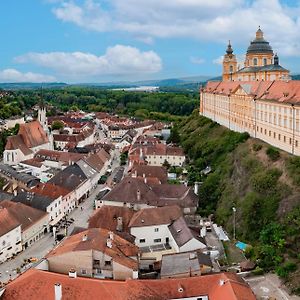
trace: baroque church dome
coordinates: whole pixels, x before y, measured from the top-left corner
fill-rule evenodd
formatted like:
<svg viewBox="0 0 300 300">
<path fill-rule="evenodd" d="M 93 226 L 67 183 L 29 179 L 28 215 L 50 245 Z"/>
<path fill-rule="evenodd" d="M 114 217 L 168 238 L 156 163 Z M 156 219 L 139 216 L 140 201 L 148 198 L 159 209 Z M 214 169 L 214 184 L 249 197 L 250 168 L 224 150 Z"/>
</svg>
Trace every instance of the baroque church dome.
<svg viewBox="0 0 300 300">
<path fill-rule="evenodd" d="M 251 42 L 247 50 L 247 54 L 258 54 L 264 53 L 273 54 L 273 52 L 272 48 L 269 44 L 269 42 L 264 39 L 263 32 L 259 26 L 259 28 L 256 33 L 256 38 L 252 41 Z"/>
</svg>

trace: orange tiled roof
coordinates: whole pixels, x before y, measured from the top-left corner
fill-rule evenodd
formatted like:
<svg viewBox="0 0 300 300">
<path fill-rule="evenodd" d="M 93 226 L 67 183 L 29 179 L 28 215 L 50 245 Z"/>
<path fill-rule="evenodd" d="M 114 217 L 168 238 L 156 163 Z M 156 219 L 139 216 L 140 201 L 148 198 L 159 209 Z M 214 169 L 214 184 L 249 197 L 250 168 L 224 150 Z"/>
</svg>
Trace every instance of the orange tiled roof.
<svg viewBox="0 0 300 300">
<path fill-rule="evenodd" d="M 48 143 L 49 141 L 45 131 L 44 130 L 41 125 L 38 121 L 33 121 L 33 122 L 22 124 L 20 124 L 20 126 L 18 134 L 22 136 L 22 140 L 23 139 L 25 144 L 28 148 L 32 148 L 40 145 Z"/>
<path fill-rule="evenodd" d="M 4 293 L 1 298 L 3 300 L 54 300 L 54 285 L 59 282 L 62 287 L 62 293 L 63 299 L 81 300 L 82 299 L 97 300 L 101 299 L 110 300 L 160 300 L 184 298 L 204 296 L 208 296 L 210 300 L 255 300 L 256 298 L 248 285 L 235 274 L 223 273 L 184 278 L 148 280 L 135 280 L 119 281 L 88 278 L 79 277 L 75 278 L 71 278 L 67 275 L 52 273 L 35 269 L 30 269 L 14 281 L 7 285 Z"/>
<path fill-rule="evenodd" d="M 7 200 L 5 200 L 0 203 L 0 206 L 7 209 L 9 213 L 12 217 L 14 219 L 19 223 L 21 224 L 22 231 L 26 230 L 28 228 L 46 216 L 47 216 L 47 213 L 38 209 L 31 207 L 20 202 L 15 202 Z"/>
<path fill-rule="evenodd" d="M 20 225 L 20 222 L 14 218 L 11 214 L 8 209 L 0 206 L 0 236 L 1 236 L 7 233 L 15 228 Z"/>
<path fill-rule="evenodd" d="M 48 197 L 51 199 L 56 199 L 60 197 L 61 196 L 63 197 L 70 193 L 70 191 L 64 188 L 53 183 L 48 182 L 46 183 L 40 183 L 35 186 L 31 191 L 32 192 L 39 195 Z"/>
<path fill-rule="evenodd" d="M 300 104 L 300 80 L 291 80 L 289 81 L 242 81 L 220 82 L 208 82 L 206 87 L 205 87 L 204 91 L 212 93 L 223 94 L 228 94 L 232 93 L 241 87 L 250 95 L 258 99 L 271 101 L 275 101 L 283 103 L 294 104 Z"/>
<path fill-rule="evenodd" d="M 89 250 L 97 250 L 107 254 L 115 261 L 122 265 L 123 265 L 134 270 L 138 270 L 138 265 L 137 261 L 129 257 L 137 256 L 139 249 L 138 247 L 124 239 L 114 233 L 114 237 L 112 243 L 112 248 L 107 247 L 106 242 L 109 237 L 109 230 L 101 228 L 92 228 L 86 230 L 82 232 L 69 237 L 62 242 L 59 246 L 51 251 L 47 256 L 48 257 L 58 256 L 69 252 Z M 87 236 L 87 240 L 83 242 L 83 237 L 85 235 Z"/>
<path fill-rule="evenodd" d="M 131 219 L 134 214 L 134 210 L 126 207 L 104 205 L 100 208 L 96 210 L 89 220 L 89 228 L 104 228 L 115 232 L 117 227 L 117 219 L 118 217 L 122 217 L 122 224 L 123 230 L 121 231 L 128 232 L 129 232 L 128 225 Z"/>
</svg>

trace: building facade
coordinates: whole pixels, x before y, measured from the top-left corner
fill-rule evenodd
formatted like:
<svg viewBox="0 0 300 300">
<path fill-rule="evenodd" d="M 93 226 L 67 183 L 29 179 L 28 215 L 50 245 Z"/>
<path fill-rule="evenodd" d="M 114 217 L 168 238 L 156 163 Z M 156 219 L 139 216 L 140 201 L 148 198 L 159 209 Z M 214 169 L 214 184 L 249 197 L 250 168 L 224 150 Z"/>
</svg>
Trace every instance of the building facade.
<svg viewBox="0 0 300 300">
<path fill-rule="evenodd" d="M 209 82 L 205 88 L 201 89 L 200 98 L 200 114 L 209 118 L 221 125 L 225 126 L 234 131 L 241 132 L 247 132 L 253 137 L 258 138 L 270 144 L 283 150 L 296 155 L 300 155 L 300 81 L 259 81 L 241 82 L 237 81 L 223 82 Z"/>
<path fill-rule="evenodd" d="M 240 68 L 237 61 L 236 56 L 233 51 L 230 41 L 223 59 L 223 81 L 249 81 L 262 80 L 266 81 L 281 80 L 285 80 L 289 79 L 289 70 L 286 69 L 279 65 L 279 59 L 277 54 L 274 55 L 274 53 L 268 41 L 265 40 L 263 32 L 260 28 L 257 30 L 255 39 L 251 42 L 247 50 L 244 63 L 244 67 Z"/>
</svg>

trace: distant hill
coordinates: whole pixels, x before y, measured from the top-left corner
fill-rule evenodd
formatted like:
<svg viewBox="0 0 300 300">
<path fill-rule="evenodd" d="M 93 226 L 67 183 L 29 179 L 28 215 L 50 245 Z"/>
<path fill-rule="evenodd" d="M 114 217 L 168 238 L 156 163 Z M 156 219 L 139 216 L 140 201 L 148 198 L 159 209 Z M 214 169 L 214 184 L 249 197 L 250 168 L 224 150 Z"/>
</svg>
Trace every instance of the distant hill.
<svg viewBox="0 0 300 300">
<path fill-rule="evenodd" d="M 298 75 L 291 75 L 292 79 L 295 80 L 300 80 L 300 74 L 296 74 Z"/>
<path fill-rule="evenodd" d="M 11 90 L 29 89 L 50 88 L 62 88 L 68 86 L 78 86 L 99 87 L 107 89 L 112 88 L 126 88 L 142 86 L 152 86 L 173 88 L 176 90 L 198 90 L 200 84 L 210 79 L 210 76 L 193 76 L 189 77 L 177 78 L 161 79 L 155 80 L 133 81 L 117 81 L 113 82 L 93 83 L 82 83 L 70 84 L 57 82 L 49 83 L 0 83 L 0 89 Z"/>
<path fill-rule="evenodd" d="M 58 88 L 67 86 L 67 84 L 65 83 L 56 82 L 50 83 L 33 83 L 27 82 L 25 83 L 0 83 L 0 89 L 9 90 L 31 89 L 40 89 L 41 87 L 44 88 Z"/>
</svg>

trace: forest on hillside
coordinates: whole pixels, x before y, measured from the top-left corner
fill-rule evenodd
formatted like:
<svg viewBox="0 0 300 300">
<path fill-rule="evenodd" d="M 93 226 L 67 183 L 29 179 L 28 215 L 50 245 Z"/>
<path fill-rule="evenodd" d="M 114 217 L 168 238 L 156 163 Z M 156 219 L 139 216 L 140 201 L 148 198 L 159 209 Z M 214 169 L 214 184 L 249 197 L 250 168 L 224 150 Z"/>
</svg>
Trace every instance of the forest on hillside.
<svg viewBox="0 0 300 300">
<path fill-rule="evenodd" d="M 192 115 L 179 122 L 173 129 L 172 138 L 182 145 L 189 158 L 189 180 L 191 185 L 194 181 L 203 182 L 199 190 L 199 214 L 206 216 L 213 214 L 217 223 L 224 226 L 229 233 L 233 233 L 233 215 L 232 208 L 236 207 L 236 238 L 253 246 L 246 249 L 246 256 L 257 262 L 261 272 L 275 270 L 279 276 L 285 280 L 292 292 L 300 295 L 300 158 L 279 150 L 259 140 L 250 138 L 248 134 L 233 132 L 202 116 L 195 110 Z M 208 166 L 212 167 L 212 172 L 206 176 L 201 175 L 201 170 Z"/>
<path fill-rule="evenodd" d="M 30 108 L 40 101 L 44 101 L 48 104 L 52 105 L 53 109 L 49 111 L 49 114 L 55 114 L 57 110 L 64 112 L 71 109 L 76 110 L 80 109 L 85 111 L 96 112 L 101 111 L 134 116 L 141 118 L 167 119 L 173 116 L 188 116 L 198 106 L 199 100 L 198 92 L 156 92 L 152 93 L 146 92 L 130 92 L 119 90 L 108 90 L 99 88 L 87 87 L 64 87 L 66 88 L 54 89 L 20 90 L 12 92 L 9 96 L 0 99 L 0 117 L 7 118 L 14 115 L 19 114 L 23 111 Z"/>
</svg>

